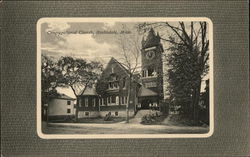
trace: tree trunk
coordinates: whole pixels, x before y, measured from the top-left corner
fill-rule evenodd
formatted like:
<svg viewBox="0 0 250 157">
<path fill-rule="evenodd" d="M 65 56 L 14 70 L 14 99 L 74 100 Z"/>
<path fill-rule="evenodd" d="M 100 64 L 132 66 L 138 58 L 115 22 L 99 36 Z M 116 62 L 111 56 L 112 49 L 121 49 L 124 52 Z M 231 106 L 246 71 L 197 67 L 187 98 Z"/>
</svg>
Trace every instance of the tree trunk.
<svg viewBox="0 0 250 157">
<path fill-rule="evenodd" d="M 129 108 L 130 100 L 131 86 L 131 80 L 132 78 L 130 74 L 129 81 L 128 91 L 128 95 L 127 102 L 128 100 L 126 107 L 126 122 L 129 123 Z"/>
<path fill-rule="evenodd" d="M 197 124 L 198 124 L 198 106 L 200 98 L 200 93 L 201 83 L 201 79 L 199 79 L 199 83 L 195 90 L 196 91 L 195 94 L 194 105 L 193 103 L 194 110 L 194 114 L 193 112 L 194 118 L 194 123 Z"/>
<path fill-rule="evenodd" d="M 75 108 L 76 109 L 75 114 L 75 119 L 77 123 L 78 121 L 78 112 L 79 108 L 78 110 L 79 102 L 79 98 L 80 97 L 76 96 L 76 102 L 77 100 Z"/>
</svg>

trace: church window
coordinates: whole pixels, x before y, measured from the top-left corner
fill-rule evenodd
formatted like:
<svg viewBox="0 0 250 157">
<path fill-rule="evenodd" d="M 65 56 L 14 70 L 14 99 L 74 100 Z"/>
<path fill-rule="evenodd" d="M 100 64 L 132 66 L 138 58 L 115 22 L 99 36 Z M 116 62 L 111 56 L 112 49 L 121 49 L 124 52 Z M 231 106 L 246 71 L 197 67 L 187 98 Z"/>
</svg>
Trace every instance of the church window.
<svg viewBox="0 0 250 157">
<path fill-rule="evenodd" d="M 102 103 L 103 105 L 107 105 L 107 98 L 103 98 L 102 101 Z"/>
<path fill-rule="evenodd" d="M 118 89 L 119 87 L 118 88 L 119 85 L 118 76 L 116 76 L 113 74 L 112 74 L 109 79 L 109 81 L 108 88 L 111 89 Z"/>
<path fill-rule="evenodd" d="M 81 102 L 82 99 L 80 97 L 79 102 L 79 107 L 83 106 L 82 105 L 82 100 Z"/>
<path fill-rule="evenodd" d="M 96 100 L 97 99 L 93 98 L 93 107 L 97 106 L 96 105 Z"/>
<path fill-rule="evenodd" d="M 83 100 L 85 100 L 85 107 L 88 107 L 88 98 L 87 97 Z"/>
<path fill-rule="evenodd" d="M 113 103 L 111 104 L 116 103 L 116 97 L 115 96 L 111 96 L 111 103 Z"/>
<path fill-rule="evenodd" d="M 148 69 L 144 69 L 142 72 L 142 77 L 152 77 L 157 76 L 157 73 L 154 68 L 150 67 Z"/>
<path fill-rule="evenodd" d="M 124 97 L 122 95 L 121 100 L 121 104 L 124 104 Z"/>
<path fill-rule="evenodd" d="M 154 68 L 148 68 L 148 76 L 153 76 L 154 70 Z"/>
<path fill-rule="evenodd" d="M 126 86 L 126 78 L 124 77 L 122 81 L 122 88 L 125 88 Z"/>
<path fill-rule="evenodd" d="M 111 73 L 114 73 L 114 65 L 112 65 L 111 69 Z"/>
<path fill-rule="evenodd" d="M 115 99 L 115 104 L 118 105 L 119 105 L 119 96 L 116 96 Z"/>
<path fill-rule="evenodd" d="M 107 97 L 108 101 L 108 105 L 109 104 L 111 103 L 111 99 L 110 98 L 112 97 Z"/>
</svg>

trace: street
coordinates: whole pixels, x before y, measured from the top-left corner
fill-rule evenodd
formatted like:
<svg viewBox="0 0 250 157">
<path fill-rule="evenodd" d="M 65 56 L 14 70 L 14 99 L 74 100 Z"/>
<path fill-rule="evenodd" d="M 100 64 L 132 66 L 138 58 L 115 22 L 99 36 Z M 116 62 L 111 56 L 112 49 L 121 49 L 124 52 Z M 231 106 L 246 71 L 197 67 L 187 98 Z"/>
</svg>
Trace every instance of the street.
<svg viewBox="0 0 250 157">
<path fill-rule="evenodd" d="M 207 127 L 181 126 L 161 125 L 145 125 L 138 123 L 130 123 L 121 122 L 117 123 L 107 124 L 83 123 L 79 124 L 80 123 L 49 123 L 48 126 L 44 122 L 43 125 L 43 133 L 48 134 L 164 134 L 168 133 L 171 134 L 188 133 L 192 134 L 199 133 L 207 133 L 210 129 Z"/>
</svg>

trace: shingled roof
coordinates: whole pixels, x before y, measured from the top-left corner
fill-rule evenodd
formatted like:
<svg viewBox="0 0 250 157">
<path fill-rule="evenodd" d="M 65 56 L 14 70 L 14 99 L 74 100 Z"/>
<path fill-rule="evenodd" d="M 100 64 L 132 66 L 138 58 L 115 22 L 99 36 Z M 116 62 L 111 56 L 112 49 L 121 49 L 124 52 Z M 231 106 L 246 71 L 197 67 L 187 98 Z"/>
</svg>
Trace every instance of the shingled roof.
<svg viewBox="0 0 250 157">
<path fill-rule="evenodd" d="M 98 95 L 95 88 L 93 87 L 87 87 L 82 95 L 85 96 L 94 96 Z"/>
<path fill-rule="evenodd" d="M 143 86 L 142 85 L 138 92 L 138 97 L 151 96 L 155 96 L 159 95 L 155 92 Z"/>
</svg>

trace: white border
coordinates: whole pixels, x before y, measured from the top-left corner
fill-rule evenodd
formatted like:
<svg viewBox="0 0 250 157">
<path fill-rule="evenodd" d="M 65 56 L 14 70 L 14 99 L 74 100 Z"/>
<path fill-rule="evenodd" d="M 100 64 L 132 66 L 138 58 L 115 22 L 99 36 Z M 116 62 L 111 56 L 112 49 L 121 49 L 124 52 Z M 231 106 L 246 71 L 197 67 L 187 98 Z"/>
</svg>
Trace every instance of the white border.
<svg viewBox="0 0 250 157">
<path fill-rule="evenodd" d="M 214 129 L 214 88 L 213 65 L 213 25 L 212 21 L 208 18 L 204 17 L 198 17 L 172 18 L 156 17 L 158 18 L 151 17 L 147 18 L 143 17 L 132 17 L 126 18 L 122 17 L 110 18 L 103 18 L 95 17 L 93 18 L 40 18 L 37 22 L 37 133 L 40 138 L 47 139 L 115 139 L 138 138 L 207 138 L 213 135 Z M 42 133 L 41 106 L 41 47 L 41 24 L 45 22 L 60 22 L 58 21 L 69 22 L 107 22 L 111 21 L 126 22 L 145 22 L 168 21 L 168 22 L 175 21 L 206 21 L 209 25 L 209 39 L 210 43 L 209 48 L 209 53 L 210 57 L 209 62 L 210 67 L 209 74 L 210 94 L 209 92 L 210 98 L 210 106 L 209 110 L 210 116 L 209 121 L 210 123 L 209 128 L 209 132 L 205 134 L 85 134 L 87 135 L 81 134 L 46 134 Z"/>
</svg>

